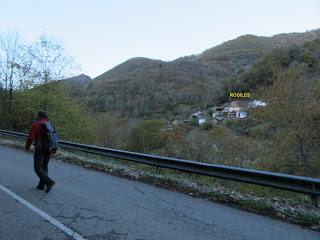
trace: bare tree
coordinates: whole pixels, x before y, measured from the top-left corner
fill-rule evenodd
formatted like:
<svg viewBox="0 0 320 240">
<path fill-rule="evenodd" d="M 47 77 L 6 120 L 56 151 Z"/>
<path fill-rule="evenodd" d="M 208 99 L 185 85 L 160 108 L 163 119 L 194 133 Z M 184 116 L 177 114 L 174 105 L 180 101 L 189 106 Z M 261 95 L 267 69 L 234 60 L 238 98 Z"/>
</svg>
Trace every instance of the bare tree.
<svg viewBox="0 0 320 240">
<path fill-rule="evenodd" d="M 76 67 L 72 59 L 65 51 L 63 45 L 54 39 L 45 34 L 44 34 L 39 37 L 37 41 L 28 48 L 28 52 L 32 61 L 32 63 L 30 75 L 36 84 L 42 85 L 42 89 L 44 94 L 44 99 L 42 104 L 43 109 L 46 110 L 48 102 L 48 94 L 52 86 L 50 83 L 54 81 L 60 80 L 69 76 Z"/>
<path fill-rule="evenodd" d="M 21 76 L 21 72 L 24 68 L 21 63 L 21 50 L 22 44 L 19 35 L 16 33 L 12 33 L 1 33 L 0 36 L 0 80 L 2 88 L 2 94 L 3 112 L 10 114 L 12 107 L 13 94 L 15 86 L 16 86 Z"/>
</svg>

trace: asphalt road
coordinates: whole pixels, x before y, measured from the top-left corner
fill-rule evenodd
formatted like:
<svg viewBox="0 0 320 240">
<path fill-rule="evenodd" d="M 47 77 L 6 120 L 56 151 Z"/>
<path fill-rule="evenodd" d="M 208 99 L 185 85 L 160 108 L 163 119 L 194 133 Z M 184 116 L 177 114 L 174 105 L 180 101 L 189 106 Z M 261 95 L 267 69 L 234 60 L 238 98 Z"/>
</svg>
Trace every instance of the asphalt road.
<svg viewBox="0 0 320 240">
<path fill-rule="evenodd" d="M 49 194 L 36 190 L 37 179 L 33 171 L 32 155 L 22 151 L 0 146 L 0 240 L 16 240 L 59 240 L 84 239 L 97 240 L 101 239 L 124 240 L 128 239 L 137 240 L 165 240 L 169 239 L 180 240 L 192 239 L 199 240 L 205 239 L 216 240 L 266 240 L 287 239 L 320 240 L 320 233 L 272 219 L 192 197 L 123 178 L 111 176 L 101 173 L 58 161 L 52 160 L 49 167 L 50 174 L 57 183 Z M 77 235 L 72 236 L 68 231 L 72 231 Z"/>
</svg>

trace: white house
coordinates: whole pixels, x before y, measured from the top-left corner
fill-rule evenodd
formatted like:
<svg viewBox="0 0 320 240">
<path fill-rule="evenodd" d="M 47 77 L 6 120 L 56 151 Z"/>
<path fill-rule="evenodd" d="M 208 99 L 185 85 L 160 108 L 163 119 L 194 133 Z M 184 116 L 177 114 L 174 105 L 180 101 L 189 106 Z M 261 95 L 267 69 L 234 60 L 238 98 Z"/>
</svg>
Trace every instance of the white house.
<svg viewBox="0 0 320 240">
<path fill-rule="evenodd" d="M 261 100 L 254 100 L 251 102 L 251 106 L 254 108 L 259 107 L 264 107 L 268 104 L 267 103 Z"/>
<path fill-rule="evenodd" d="M 247 114 L 246 112 L 242 111 L 236 111 L 236 118 L 237 118 L 241 119 L 246 118 Z"/>
<path fill-rule="evenodd" d="M 207 120 L 203 118 L 199 118 L 201 119 L 198 119 L 198 123 L 199 125 L 203 125 L 206 121 Z"/>
<path fill-rule="evenodd" d="M 195 119 L 202 117 L 203 113 L 201 112 L 195 112 L 197 113 L 194 113 L 190 116 L 193 118 L 197 118 Z"/>
<path fill-rule="evenodd" d="M 229 111 L 231 112 L 240 111 L 240 106 L 238 102 L 234 101 L 229 105 Z"/>
<path fill-rule="evenodd" d="M 240 111 L 240 106 L 238 102 L 234 101 L 232 102 L 227 106 L 224 108 L 223 112 L 227 113 L 231 113 L 236 111 Z"/>
</svg>

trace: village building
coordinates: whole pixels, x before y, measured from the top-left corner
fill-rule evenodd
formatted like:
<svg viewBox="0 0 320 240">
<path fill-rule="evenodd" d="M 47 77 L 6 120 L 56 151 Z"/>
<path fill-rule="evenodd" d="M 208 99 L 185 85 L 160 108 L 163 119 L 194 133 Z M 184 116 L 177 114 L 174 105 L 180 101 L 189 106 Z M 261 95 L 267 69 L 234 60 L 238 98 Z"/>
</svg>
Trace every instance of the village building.
<svg viewBox="0 0 320 240">
<path fill-rule="evenodd" d="M 259 107 L 264 107 L 268 104 L 267 103 L 261 100 L 253 100 L 252 102 L 251 100 L 250 106 L 254 108 Z"/>
<path fill-rule="evenodd" d="M 202 125 L 208 121 L 209 119 L 206 118 L 207 114 L 207 112 L 210 113 L 210 118 L 212 118 L 211 122 L 212 121 L 216 123 L 220 122 L 226 119 L 246 119 L 251 108 L 264 107 L 268 104 L 267 103 L 261 100 L 256 100 L 246 101 L 240 100 L 236 100 L 231 102 L 223 104 L 223 105 L 211 108 L 210 111 L 201 111 L 191 114 L 190 117 L 191 119 L 196 120 L 197 125 Z"/>
<path fill-rule="evenodd" d="M 205 113 L 203 112 L 197 112 L 191 115 L 191 119 L 195 119 L 198 125 L 203 125 L 206 121 L 205 117 Z"/>
</svg>

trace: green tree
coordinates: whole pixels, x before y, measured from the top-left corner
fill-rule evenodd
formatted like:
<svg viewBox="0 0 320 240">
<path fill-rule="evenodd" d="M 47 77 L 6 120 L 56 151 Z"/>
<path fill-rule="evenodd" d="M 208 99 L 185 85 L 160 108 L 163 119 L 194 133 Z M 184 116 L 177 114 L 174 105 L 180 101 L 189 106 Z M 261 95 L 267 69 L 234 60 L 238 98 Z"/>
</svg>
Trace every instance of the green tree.
<svg viewBox="0 0 320 240">
<path fill-rule="evenodd" d="M 115 114 L 110 112 L 108 113 L 101 113 L 95 114 L 96 129 L 97 143 L 100 145 L 110 148 L 123 148 L 127 145 L 128 141 L 128 128 L 123 118 L 118 117 L 120 116 L 113 115 Z"/>
<path fill-rule="evenodd" d="M 220 164 L 236 166 L 245 167 L 255 167 L 257 162 L 259 161 L 259 153 L 261 150 L 261 143 L 256 139 L 251 138 L 244 135 L 237 135 L 230 129 L 228 127 L 215 125 L 209 133 L 209 135 L 214 144 L 216 148 L 216 162 Z"/>
<path fill-rule="evenodd" d="M 132 129 L 130 136 L 129 143 L 129 149 L 133 151 L 136 151 L 145 153 L 156 150 L 161 149 L 166 143 L 166 135 L 164 127 L 165 127 L 164 123 L 162 121 L 158 120 L 143 120 L 139 125 Z"/>
<path fill-rule="evenodd" d="M 274 133 L 271 138 L 272 150 L 270 153 L 270 165 L 277 170 L 284 171 L 293 174 L 302 174 L 306 175 L 319 176 L 320 171 L 315 167 L 319 165 L 320 153 L 319 142 L 320 144 L 320 81 L 319 76 L 312 76 L 307 68 L 303 65 L 290 68 L 289 70 L 281 73 L 275 78 L 272 86 L 266 89 L 264 96 L 268 103 L 267 107 L 263 108 L 257 116 L 265 121 L 270 121 Z"/>
<path fill-rule="evenodd" d="M 91 143 L 95 143 L 94 122 L 88 111 L 75 103 L 61 91 L 57 90 L 46 95 L 47 101 L 47 109 L 50 119 L 54 124 L 61 139 L 70 140 L 78 142 Z M 42 106 L 40 99 L 43 97 L 43 92 L 39 87 L 34 89 L 28 90 L 16 93 L 16 97 L 13 102 L 13 111 L 10 122 L 12 128 L 18 131 L 28 131 L 35 118 L 37 112 Z"/>
</svg>

